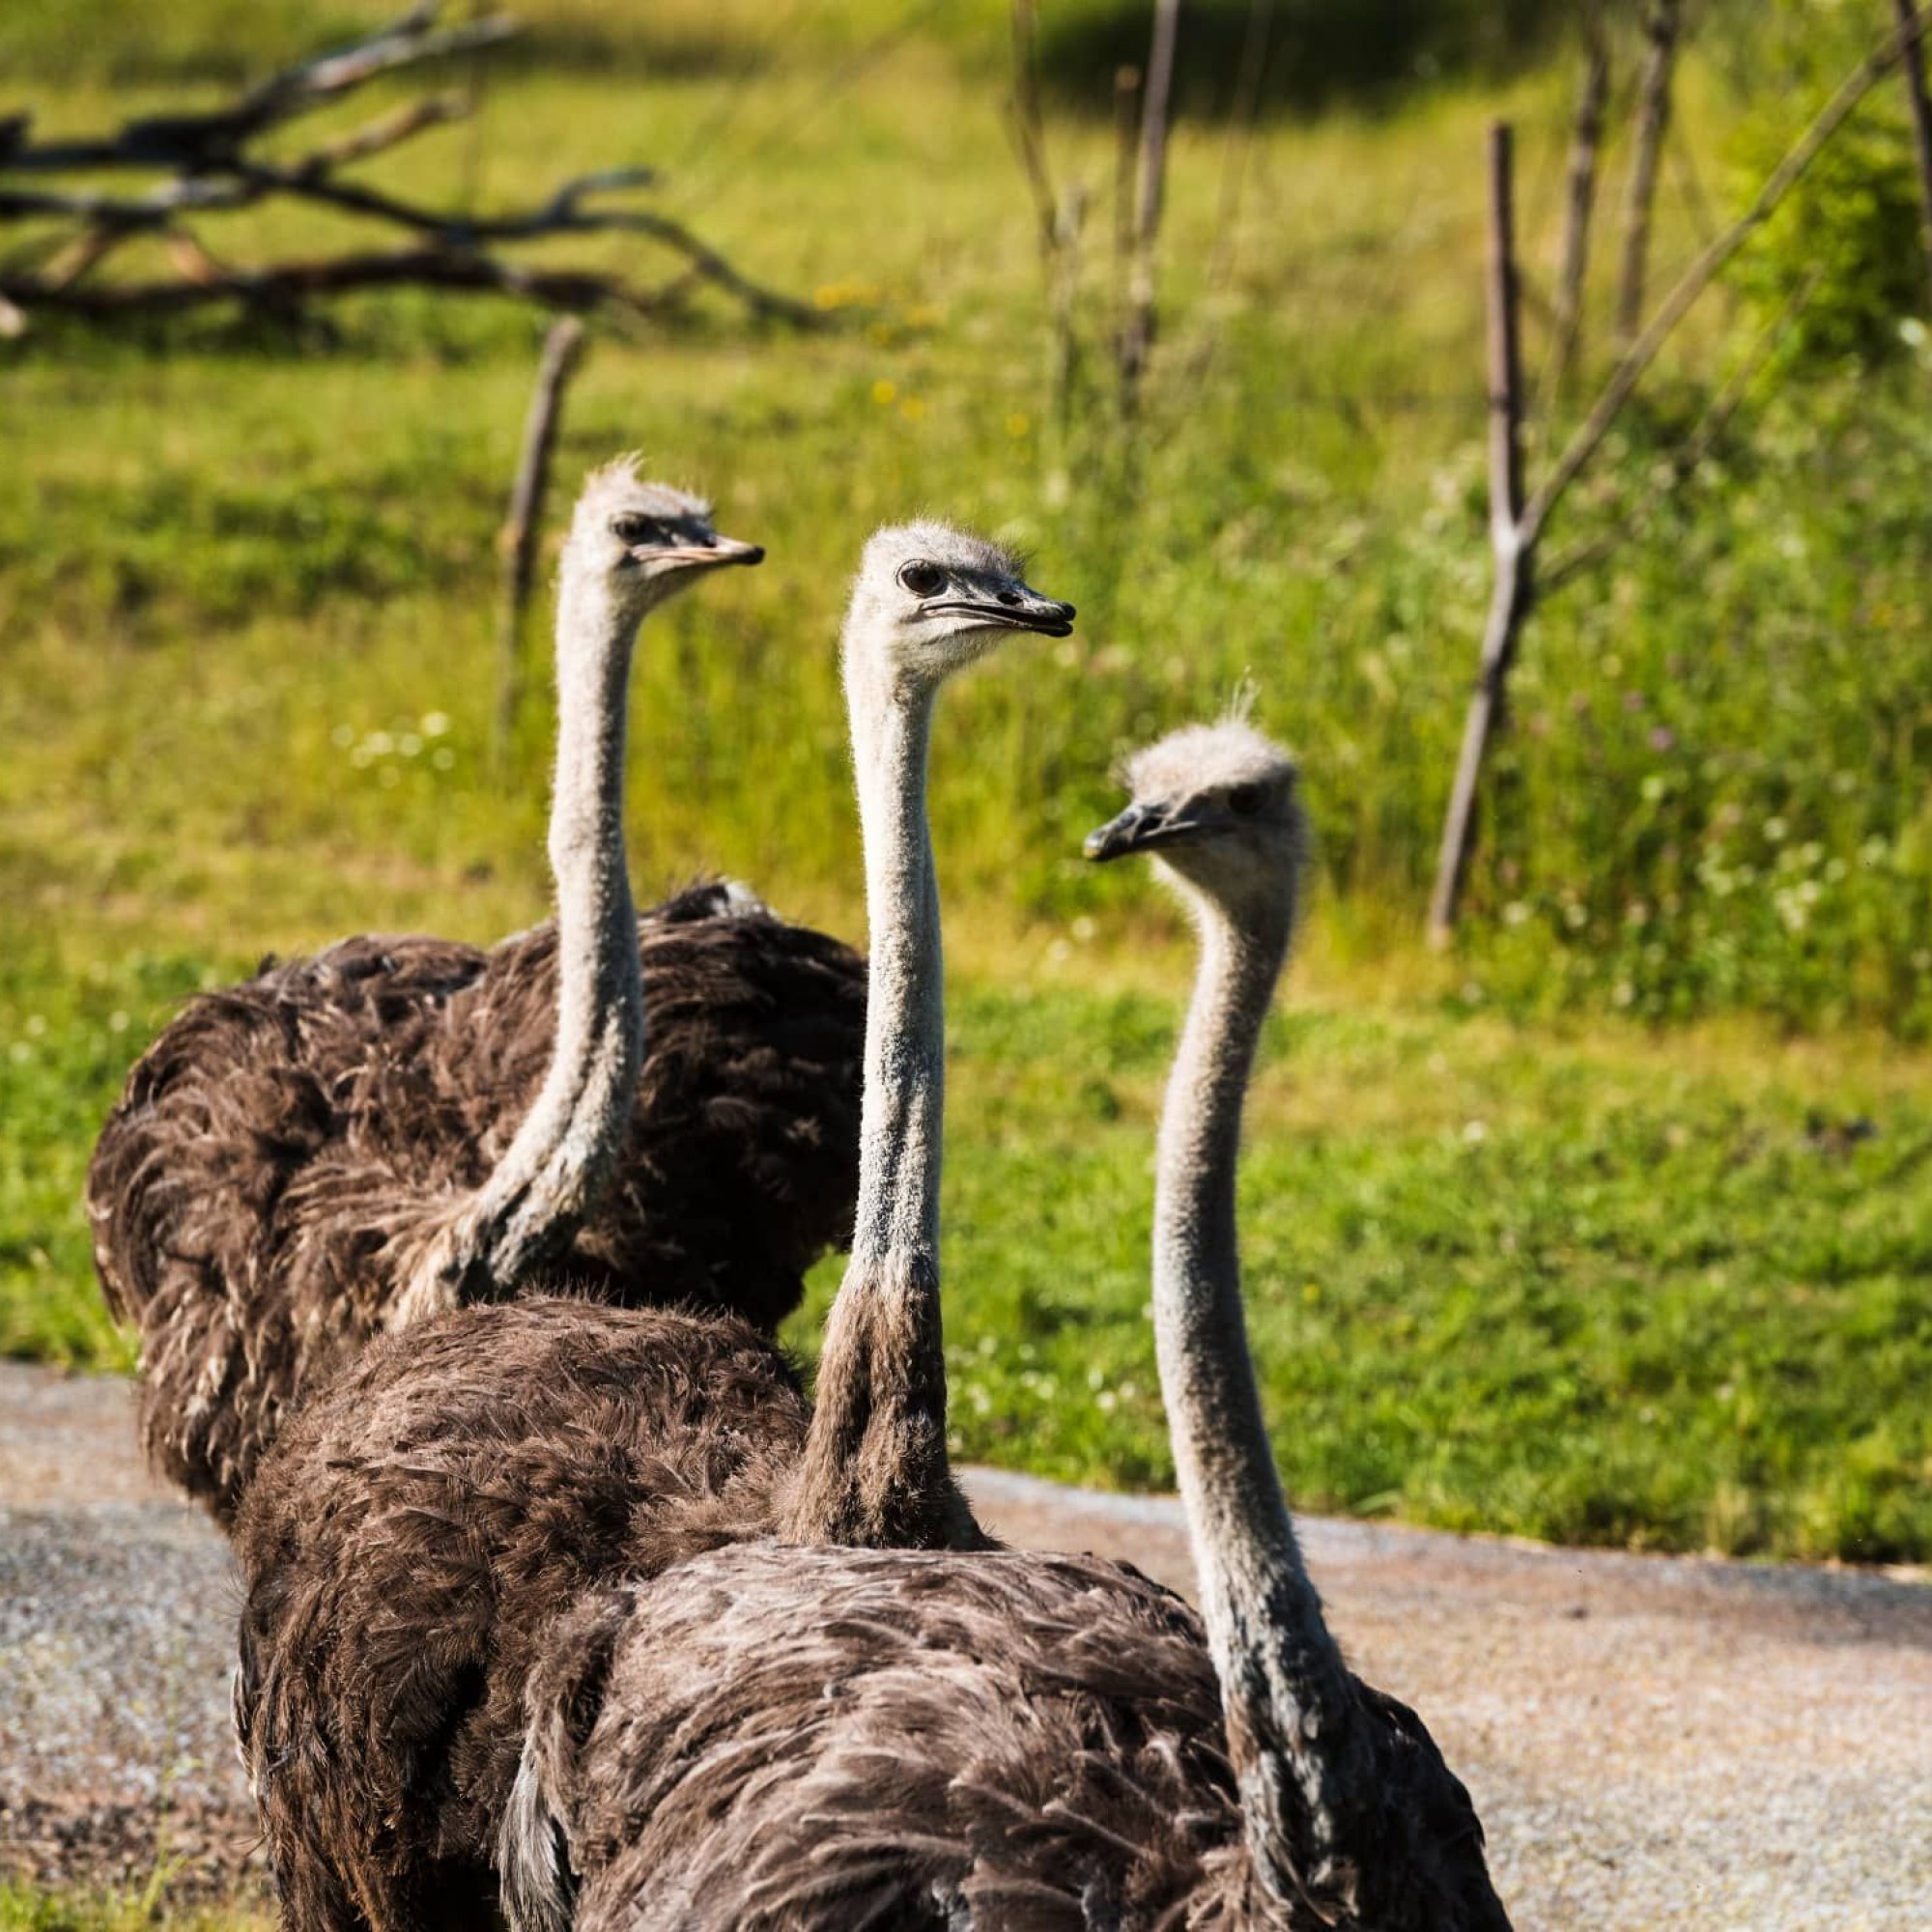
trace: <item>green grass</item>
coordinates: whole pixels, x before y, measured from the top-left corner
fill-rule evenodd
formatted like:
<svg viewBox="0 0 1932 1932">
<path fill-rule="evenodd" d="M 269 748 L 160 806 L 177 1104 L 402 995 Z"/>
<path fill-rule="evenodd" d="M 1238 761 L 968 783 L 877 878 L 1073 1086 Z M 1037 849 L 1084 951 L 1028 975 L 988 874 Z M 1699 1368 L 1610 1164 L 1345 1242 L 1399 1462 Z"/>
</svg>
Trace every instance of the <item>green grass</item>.
<svg viewBox="0 0 1932 1932">
<path fill-rule="evenodd" d="M 649 631 L 637 674 L 630 830 L 644 891 L 708 866 L 748 876 L 797 916 L 858 930 L 857 861 L 832 639 L 854 552 L 873 522 L 929 506 L 1034 547 L 1039 584 L 1081 605 L 1076 639 L 1015 647 L 947 695 L 933 796 L 958 983 L 948 1259 L 957 1426 L 966 1452 L 1099 1481 L 1165 1479 L 1142 1318 L 1149 1116 L 1182 962 L 1142 877 L 1080 865 L 1078 836 L 1116 803 L 1107 769 L 1122 748 L 1210 709 L 1252 671 L 1263 723 L 1300 748 L 1322 845 L 1307 972 L 1259 1103 L 1247 1189 L 1252 1300 L 1284 1468 L 1305 1503 L 1585 1540 L 1881 1558 L 1928 1552 L 1924 1145 L 1932 1104 L 1932 418 L 1912 358 L 1765 383 L 1675 507 L 1534 619 L 1460 952 L 1435 962 L 1414 946 L 1484 600 L 1479 155 L 1492 114 L 1519 122 L 1525 257 L 1537 278 L 1553 241 L 1570 78 L 1560 62 L 1365 96 L 1263 125 L 1239 223 L 1221 234 L 1224 128 L 1185 118 L 1174 142 L 1159 352 L 1136 426 L 1107 397 L 1109 129 L 1057 107 L 1055 166 L 1094 188 L 1072 412 L 1054 422 L 1035 232 L 1000 127 L 1003 7 L 661 5 L 644 24 L 592 0 L 545 0 L 530 47 L 488 83 L 480 123 L 430 135 L 372 170 L 418 197 L 506 205 L 594 165 L 661 162 L 666 203 L 766 282 L 816 296 L 838 327 L 806 338 L 754 328 L 711 297 L 656 331 L 602 331 L 569 405 L 559 476 L 629 445 L 717 496 L 722 526 L 767 543 L 771 561 L 675 606 Z M 540 326 L 518 308 L 403 296 L 347 303 L 299 338 L 214 315 L 113 341 L 51 323 L 0 349 L 0 1350 L 126 1365 L 92 1288 L 76 1189 L 94 1129 L 134 1051 L 183 991 L 348 930 L 402 926 L 492 938 L 540 911 L 548 697 L 534 690 L 503 777 L 488 767 L 494 543 Z M 158 12 L 18 0 L 0 26 L 0 65 L 52 135 L 197 99 L 310 43 L 311 14 L 207 0 Z M 1687 329 L 1558 537 L 1587 536 L 1701 411 L 1748 314 L 1719 298 Z M 1725 61 L 1692 59 L 1677 117 L 1714 197 L 1747 116 Z M 239 258 L 339 235 L 313 217 L 264 213 L 218 231 Z M 1694 214 L 1674 188 L 1661 211 L 1660 275 L 1695 245 Z M 1806 1140 L 1812 1113 L 1880 1126 L 1841 1157 Z M 613 240 L 555 251 L 653 273 Z M 1797 114 L 1819 76 L 1751 97 Z M 390 11 L 340 0 L 330 32 Z"/>
<path fill-rule="evenodd" d="M 1254 1104 L 1242 1200 L 1249 1304 L 1273 1435 L 1292 1492 L 1304 1506 L 1591 1544 L 1916 1561 L 1932 1552 L 1932 1435 L 1919 1395 L 1932 1374 L 1932 1319 L 1921 1286 L 1932 1266 L 1932 1080 L 1923 1066 L 1854 1042 L 1779 1047 L 1761 1033 L 1657 1037 L 1632 1025 L 1570 1029 L 1326 999 L 1278 1017 Z M 1151 1120 L 1172 1041 L 1183 953 L 1168 947 L 1113 992 L 1079 985 L 1084 967 L 1034 948 L 998 982 L 970 978 L 954 991 L 945 1253 L 952 1415 L 959 1453 L 1081 1481 L 1140 1487 L 1172 1482 L 1145 1309 Z M 134 958 L 28 1012 L 15 986 L 0 1009 L 0 1097 L 16 1127 L 0 1179 L 0 1349 L 92 1363 L 127 1360 L 99 1307 L 76 1194 L 85 1147 L 140 1033 L 203 974 L 191 961 Z M 788 1338 L 809 1354 L 838 1269 L 828 1262 Z"/>
<path fill-rule="evenodd" d="M 270 1913 L 258 1906 L 208 1904 L 183 1906 L 166 1903 L 166 1888 L 160 1882 L 146 1889 L 123 1892 L 67 1889 L 53 1889 L 0 1880 L 0 1932 L 264 1932 L 273 1922 Z"/>
<path fill-rule="evenodd" d="M 1932 1435 L 1917 1394 L 1932 1367 L 1932 1319 L 1921 1286 L 1932 1264 L 1932 1087 L 1867 1056 L 1780 1055 L 1761 1041 L 1661 1042 L 1630 1030 L 1569 1035 L 1404 1012 L 1324 1008 L 1282 1018 L 1254 1104 L 1241 1200 L 1248 1307 L 1273 1436 L 1290 1490 L 1302 1506 L 1580 1543 L 1899 1561 L 1932 1551 Z M 1146 1310 L 1151 1109 L 1172 1039 L 1172 1005 L 1144 995 L 975 989 L 958 1002 L 945 1258 L 952 1425 L 962 1453 L 1102 1485 L 1172 1485 Z M 809 1342 L 835 1269 L 796 1334 Z"/>
</svg>

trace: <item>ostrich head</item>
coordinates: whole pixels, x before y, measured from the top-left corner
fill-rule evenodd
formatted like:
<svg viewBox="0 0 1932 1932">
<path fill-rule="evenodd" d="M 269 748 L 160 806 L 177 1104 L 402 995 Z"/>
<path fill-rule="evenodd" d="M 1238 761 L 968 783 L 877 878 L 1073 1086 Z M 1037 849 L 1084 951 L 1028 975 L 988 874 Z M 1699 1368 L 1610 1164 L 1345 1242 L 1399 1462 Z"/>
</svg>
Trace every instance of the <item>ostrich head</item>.
<svg viewBox="0 0 1932 1932">
<path fill-rule="evenodd" d="M 625 457 L 591 472 L 580 497 L 564 551 L 563 569 L 601 583 L 619 606 L 640 617 L 704 571 L 729 564 L 756 564 L 763 558 L 763 548 L 720 535 L 713 526 L 708 502 L 668 485 L 644 480 L 638 473 L 636 457 Z"/>
<path fill-rule="evenodd" d="M 1293 920 L 1297 880 L 1308 843 L 1307 823 L 1298 793 L 1298 769 L 1291 756 L 1240 717 L 1214 724 L 1186 725 L 1130 756 L 1124 770 L 1133 800 L 1117 817 L 1089 835 L 1083 847 L 1088 858 L 1102 862 L 1140 852 L 1151 853 L 1185 895 L 1204 895 L 1234 915 L 1237 926 L 1266 918 Z"/>
<path fill-rule="evenodd" d="M 1020 630 L 1060 638 L 1069 635 L 1075 608 L 1043 596 L 1025 582 L 1019 559 L 994 545 L 937 522 L 920 522 L 879 529 L 867 544 L 853 589 L 845 635 L 848 670 L 861 656 L 897 690 L 930 690 L 996 646 L 1004 633 Z"/>
</svg>

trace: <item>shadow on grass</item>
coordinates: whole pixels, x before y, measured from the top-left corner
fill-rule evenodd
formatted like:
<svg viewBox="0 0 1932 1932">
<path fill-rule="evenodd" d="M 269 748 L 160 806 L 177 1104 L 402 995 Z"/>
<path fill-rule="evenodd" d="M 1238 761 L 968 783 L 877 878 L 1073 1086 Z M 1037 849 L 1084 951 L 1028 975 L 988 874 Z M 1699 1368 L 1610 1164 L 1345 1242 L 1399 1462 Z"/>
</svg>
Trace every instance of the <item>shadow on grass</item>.
<svg viewBox="0 0 1932 1932">
<path fill-rule="evenodd" d="M 0 14 L 0 71 L 11 84 L 87 81 L 127 88 L 198 87 L 235 89 L 255 84 L 279 68 L 358 42 L 402 14 L 396 0 L 356 6 L 354 0 L 314 8 L 296 0 L 203 0 L 188 8 L 128 8 L 116 0 L 12 0 Z M 428 83 L 479 71 L 492 78 L 533 72 L 613 74 L 670 81 L 753 74 L 765 66 L 766 50 L 753 39 L 701 25 L 657 23 L 615 10 L 606 13 L 565 6 L 547 19 L 511 7 L 525 26 L 517 38 L 484 55 L 425 64 L 412 71 Z M 468 6 L 445 5 L 445 19 L 454 24 L 469 14 Z"/>
<path fill-rule="evenodd" d="M 1275 0 L 1270 14 L 1260 100 L 1264 111 L 1294 112 L 1347 99 L 1389 105 L 1412 85 L 1450 73 L 1509 71 L 1543 54 L 1571 10 L 1556 0 Z M 1096 111 L 1108 107 L 1118 68 L 1146 65 L 1152 11 L 1146 0 L 1085 0 L 1044 13 L 1038 45 L 1042 81 L 1060 99 Z M 1182 112 L 1198 118 L 1224 114 L 1233 104 L 1255 9 L 1249 0 L 1190 0 L 1182 14 L 1177 59 L 1176 97 Z"/>
</svg>

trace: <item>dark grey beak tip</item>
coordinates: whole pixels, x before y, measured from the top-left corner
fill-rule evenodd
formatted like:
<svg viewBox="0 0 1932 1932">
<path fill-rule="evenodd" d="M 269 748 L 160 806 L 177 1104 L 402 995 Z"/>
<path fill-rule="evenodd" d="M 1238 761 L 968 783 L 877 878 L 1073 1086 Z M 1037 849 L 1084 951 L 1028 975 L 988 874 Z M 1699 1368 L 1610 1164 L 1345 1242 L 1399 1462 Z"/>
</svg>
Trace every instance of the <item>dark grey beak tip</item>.
<svg viewBox="0 0 1932 1932">
<path fill-rule="evenodd" d="M 766 554 L 765 549 L 758 545 L 749 545 L 737 556 L 735 560 L 744 565 L 751 566 L 762 563 Z"/>
<path fill-rule="evenodd" d="M 1087 860 L 1103 863 L 1118 859 L 1133 849 L 1135 833 L 1141 821 L 1141 814 L 1131 807 L 1127 811 L 1089 833 L 1083 842 L 1083 855 Z"/>
</svg>

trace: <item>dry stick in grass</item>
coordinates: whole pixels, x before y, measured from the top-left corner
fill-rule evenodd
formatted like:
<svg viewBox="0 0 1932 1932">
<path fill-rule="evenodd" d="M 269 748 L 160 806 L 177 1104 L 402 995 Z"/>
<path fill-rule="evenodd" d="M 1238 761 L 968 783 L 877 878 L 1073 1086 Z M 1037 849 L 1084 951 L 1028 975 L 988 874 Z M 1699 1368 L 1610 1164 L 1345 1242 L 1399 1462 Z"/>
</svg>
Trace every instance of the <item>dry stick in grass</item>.
<svg viewBox="0 0 1932 1932">
<path fill-rule="evenodd" d="M 466 111 L 462 97 L 440 96 L 395 110 L 286 164 L 252 157 L 248 145 L 268 131 L 407 64 L 492 47 L 516 30 L 498 16 L 445 30 L 433 26 L 439 7 L 427 4 L 361 44 L 299 63 L 218 111 L 137 118 L 110 138 L 35 146 L 24 114 L 0 124 L 0 175 L 97 169 L 172 169 L 172 178 L 137 194 L 18 185 L 0 188 L 0 220 L 66 220 L 80 225 L 43 270 L 0 269 L 0 302 L 16 319 L 51 308 L 100 319 L 140 311 L 166 313 L 228 299 L 287 313 L 308 298 L 400 283 L 504 293 L 558 307 L 610 306 L 639 315 L 657 314 L 696 281 L 710 282 L 760 316 L 809 327 L 823 321 L 810 307 L 753 283 L 680 223 L 649 209 L 610 205 L 607 196 L 647 185 L 647 169 L 609 169 L 569 181 L 532 210 L 488 217 L 428 209 L 338 174 Z M 235 268 L 165 281 L 81 286 L 130 234 L 161 234 L 190 248 L 204 266 L 215 260 L 185 228 L 188 218 L 249 208 L 281 195 L 407 230 L 419 246 Z M 643 235 L 682 258 L 680 272 L 661 287 L 640 290 L 614 276 L 583 270 L 543 270 L 504 261 L 489 252 L 495 243 L 594 231 Z"/>
<path fill-rule="evenodd" d="M 1510 124 L 1498 121 L 1490 130 L 1486 287 L 1489 419 L 1490 533 L 1492 556 L 1492 593 L 1484 634 L 1478 679 L 1471 697 L 1445 829 L 1430 920 L 1431 937 L 1439 944 L 1452 929 L 1472 837 L 1478 784 L 1489 738 L 1500 717 L 1510 663 L 1532 595 L 1533 548 L 1522 543 L 1521 385 L 1519 282 L 1514 250 L 1513 137 Z"/>
<path fill-rule="evenodd" d="M 485 218 L 449 217 L 358 184 L 342 183 L 301 161 L 286 169 L 236 159 L 225 181 L 185 177 L 130 199 L 91 192 L 0 188 L 0 218 L 75 217 L 120 241 L 134 233 L 171 231 L 188 214 L 239 211 L 279 193 L 393 224 L 421 237 L 421 248 L 282 262 L 259 268 L 239 267 L 216 280 L 187 287 L 156 281 L 87 290 L 40 275 L 0 274 L 0 295 L 26 308 L 53 308 L 97 318 L 139 310 L 166 313 L 227 298 L 265 303 L 410 282 L 449 289 L 491 290 L 576 310 L 603 305 L 646 316 L 667 307 L 694 280 L 708 281 L 739 299 L 752 313 L 801 327 L 819 327 L 824 319 L 807 305 L 751 281 L 678 222 L 647 210 L 586 205 L 587 199 L 645 185 L 647 170 L 609 169 L 566 183 L 535 209 Z M 584 270 L 539 270 L 495 257 L 487 245 L 563 234 L 614 232 L 644 235 L 683 257 L 683 272 L 660 288 L 640 290 L 614 276 Z"/>
<path fill-rule="evenodd" d="M 1166 152 L 1180 0 L 1155 0 L 1153 30 L 1143 102 L 1140 177 L 1128 315 L 1118 349 L 1122 412 L 1131 414 L 1154 334 L 1156 249 L 1164 197 Z"/>
<path fill-rule="evenodd" d="M 1076 183 L 1063 193 L 1056 193 L 1046 154 L 1043 112 L 1038 92 L 1037 59 L 1037 8 L 1032 0 L 1013 0 L 1010 16 L 1013 77 L 1008 118 L 1013 144 L 1034 199 L 1040 252 L 1051 313 L 1050 422 L 1056 440 L 1052 460 L 1056 467 L 1065 460 L 1065 444 L 1070 430 L 1073 392 L 1080 360 L 1076 318 L 1080 270 L 1079 244 L 1086 205 L 1085 187 Z"/>
<path fill-rule="evenodd" d="M 1579 345 L 1591 219 L 1594 211 L 1605 117 L 1611 78 L 1610 43 L 1602 0 L 1586 0 L 1582 10 L 1583 71 L 1568 164 L 1566 204 L 1556 289 L 1552 308 L 1552 345 L 1544 380 L 1542 400 L 1546 413 L 1566 384 Z"/>
<path fill-rule="evenodd" d="M 498 536 L 502 579 L 497 626 L 498 681 L 492 742 L 492 762 L 499 772 L 506 765 L 521 690 L 522 636 L 532 582 L 544 502 L 564 392 L 581 357 L 585 330 L 575 316 L 557 320 L 548 332 L 526 422 L 523 444 L 504 526 Z"/>
<path fill-rule="evenodd" d="M 1658 173 L 1670 113 L 1672 80 L 1681 27 L 1681 0 L 1650 0 L 1643 28 L 1649 43 L 1639 87 L 1636 132 L 1626 201 L 1624 244 L 1617 300 L 1617 328 L 1619 344 L 1627 346 L 1635 336 L 1641 321 L 1648 254 Z"/>
<path fill-rule="evenodd" d="M 10 171 L 174 167 L 199 169 L 221 166 L 249 140 L 281 124 L 334 101 L 396 68 L 490 46 L 513 37 L 520 29 L 508 16 L 493 15 L 457 28 L 438 29 L 433 25 L 440 7 L 429 3 L 355 46 L 315 56 L 275 73 L 229 106 L 206 112 L 149 116 L 130 123 L 110 139 L 71 141 L 37 147 L 27 143 L 32 116 L 20 113 L 0 126 L 0 167 Z"/>
<path fill-rule="evenodd" d="M 1928 98 L 1922 46 L 1915 38 L 1906 46 L 1901 63 L 1907 90 L 1921 199 L 1921 218 L 1928 280 L 1932 284 L 1932 102 Z M 1914 0 L 1893 0 L 1902 33 L 1911 30 L 1918 14 Z"/>
<path fill-rule="evenodd" d="M 1932 15 L 1915 14 L 1852 71 L 1767 179 L 1745 213 L 1695 257 L 1612 374 L 1595 404 L 1518 514 L 1510 541 L 1496 541 L 1494 437 L 1492 432 L 1492 544 L 1497 561 L 1496 582 L 1441 842 L 1428 923 L 1431 943 L 1445 946 L 1453 931 L 1475 833 L 1475 809 L 1482 768 L 1500 707 L 1514 646 L 1536 592 L 1536 554 L 1551 513 L 1597 452 L 1638 384 L 1688 310 L 1754 232 L 1767 220 L 1861 102 L 1932 28 Z M 1496 355 L 1495 323 L 1492 320 L 1492 388 Z M 1492 299 L 1500 290 L 1492 274 Z"/>
<path fill-rule="evenodd" d="M 1114 329 L 1116 342 L 1124 338 L 1136 228 L 1134 185 L 1140 116 L 1139 105 L 1143 76 L 1139 67 L 1124 65 L 1117 69 L 1114 79 L 1115 132 L 1114 205 Z"/>
</svg>

